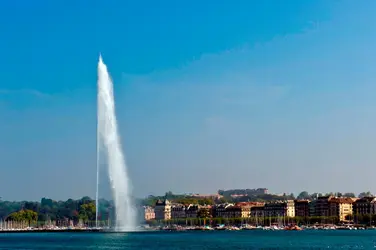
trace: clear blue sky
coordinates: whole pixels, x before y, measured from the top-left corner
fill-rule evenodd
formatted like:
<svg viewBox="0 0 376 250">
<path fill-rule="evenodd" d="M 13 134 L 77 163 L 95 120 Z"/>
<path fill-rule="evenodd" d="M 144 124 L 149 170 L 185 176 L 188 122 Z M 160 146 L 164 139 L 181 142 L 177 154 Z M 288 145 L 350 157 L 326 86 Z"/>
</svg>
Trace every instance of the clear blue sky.
<svg viewBox="0 0 376 250">
<path fill-rule="evenodd" d="M 376 156 L 376 14 L 376 2 L 371 0 L 357 1 L 298 0 L 284 1 L 223 1 L 219 0 L 197 1 L 114 1 L 108 0 L 32 1 L 0 1 L 0 46 L 1 50 L 0 77 L 0 196 L 9 200 L 31 199 L 38 200 L 43 196 L 58 199 L 76 198 L 84 195 L 95 196 L 96 114 L 96 67 L 100 52 L 113 77 L 121 135 L 136 195 L 161 194 L 166 191 L 212 193 L 219 189 L 265 187 L 274 192 L 376 191 L 374 184 Z"/>
</svg>

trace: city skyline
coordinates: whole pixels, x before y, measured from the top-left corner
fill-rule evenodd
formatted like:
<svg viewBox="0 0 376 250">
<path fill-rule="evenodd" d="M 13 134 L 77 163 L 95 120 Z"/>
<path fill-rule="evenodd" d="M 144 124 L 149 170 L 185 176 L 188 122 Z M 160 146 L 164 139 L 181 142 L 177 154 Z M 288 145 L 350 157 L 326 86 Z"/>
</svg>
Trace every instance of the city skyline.
<svg viewBox="0 0 376 250">
<path fill-rule="evenodd" d="M 273 1 L 241 1 L 236 5 L 228 1 L 202 2 L 194 0 L 188 4 L 166 1 L 157 4 L 151 1 L 128 2 L 110 1 L 74 1 L 54 2 L 40 0 L 19 2 L 5 1 L 0 3 L 0 21 L 4 37 L 0 42 L 3 49 L 0 71 L 0 120 L 0 189 L 3 200 L 37 200 L 44 196 L 64 200 L 72 197 L 95 196 L 96 168 L 96 65 L 98 54 L 102 53 L 114 82 L 116 109 L 119 119 L 119 128 L 136 197 L 163 193 L 169 190 L 179 193 L 212 193 L 220 189 L 266 186 L 275 192 L 296 193 L 296 189 L 322 193 L 328 190 L 359 193 L 365 191 L 376 192 L 373 183 L 375 156 L 376 122 L 375 101 L 376 31 L 373 27 L 376 19 L 372 11 L 376 6 L 375 1 L 364 1 L 360 4 L 350 1 L 290 1 L 284 4 Z M 107 177 L 102 173 L 101 196 L 109 197 Z"/>
</svg>

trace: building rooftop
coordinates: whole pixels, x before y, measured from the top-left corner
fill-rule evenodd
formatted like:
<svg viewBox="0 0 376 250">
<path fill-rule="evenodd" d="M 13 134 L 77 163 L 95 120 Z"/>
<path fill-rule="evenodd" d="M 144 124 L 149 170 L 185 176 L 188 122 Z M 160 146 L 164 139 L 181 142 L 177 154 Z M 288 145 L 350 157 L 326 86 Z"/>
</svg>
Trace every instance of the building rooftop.
<svg viewBox="0 0 376 250">
<path fill-rule="evenodd" d="M 374 202 L 376 201 L 376 197 L 362 197 L 364 198 L 357 199 L 356 202 L 359 203 L 365 203 Z"/>
<path fill-rule="evenodd" d="M 310 203 L 311 201 L 306 199 L 302 199 L 300 200 L 296 200 L 293 202 L 298 203 Z"/>
<path fill-rule="evenodd" d="M 265 205 L 270 204 L 270 205 L 277 204 L 281 204 L 292 203 L 295 201 L 293 200 L 277 200 L 275 201 L 271 201 L 266 203 Z"/>
<path fill-rule="evenodd" d="M 225 203 L 221 204 L 218 204 L 213 207 L 216 209 L 222 209 L 220 208 L 225 209 L 231 206 L 234 206 L 234 204 L 230 203 Z"/>
<path fill-rule="evenodd" d="M 239 202 L 234 205 L 239 206 L 251 206 L 249 207 L 258 206 L 264 206 L 265 204 L 265 202 Z"/>
<path fill-rule="evenodd" d="M 158 206 L 162 206 L 169 205 L 172 203 L 166 199 L 162 201 L 163 200 L 158 199 L 160 200 L 157 200 L 155 205 Z"/>
<path fill-rule="evenodd" d="M 347 203 L 351 204 L 355 202 L 356 201 L 352 198 L 346 197 L 334 197 L 330 199 L 329 202 L 334 203 Z"/>
<path fill-rule="evenodd" d="M 178 203 L 171 203 L 171 207 L 176 208 L 186 208 L 186 206 L 182 204 Z"/>
</svg>

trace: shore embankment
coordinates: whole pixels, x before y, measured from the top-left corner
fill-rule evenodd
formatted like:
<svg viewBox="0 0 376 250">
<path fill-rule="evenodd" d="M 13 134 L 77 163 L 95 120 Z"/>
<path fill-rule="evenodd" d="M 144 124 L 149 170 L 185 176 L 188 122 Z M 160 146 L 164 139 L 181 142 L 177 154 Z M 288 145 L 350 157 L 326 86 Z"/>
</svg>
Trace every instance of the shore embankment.
<svg viewBox="0 0 376 250">
<path fill-rule="evenodd" d="M 375 230 L 375 227 L 368 227 L 364 225 L 330 225 L 320 225 L 308 226 L 304 225 L 300 226 L 295 225 L 283 226 L 271 225 L 273 226 L 259 226 L 243 225 L 239 226 L 219 225 L 215 227 L 207 226 L 181 226 L 175 225 L 160 227 L 140 227 L 134 232 L 169 231 L 220 231 L 224 230 L 228 231 L 251 230 L 257 230 L 280 231 L 280 230 L 287 231 L 316 230 Z M 77 227 L 69 228 L 65 227 L 43 228 L 38 228 L 28 227 L 30 228 L 14 229 L 3 229 L 0 228 L 0 233 L 59 233 L 63 232 L 86 233 L 98 232 L 105 233 L 113 233 L 117 231 L 110 228 L 104 228 L 98 227 L 94 228 L 84 227 Z"/>
<path fill-rule="evenodd" d="M 107 230 L 103 229 L 95 229 L 97 228 L 89 229 L 54 229 L 32 228 L 30 229 L 0 229 L 0 234 L 3 233 L 46 233 L 50 233 L 69 232 L 73 232 L 77 233 L 84 232 L 107 232 Z"/>
</svg>

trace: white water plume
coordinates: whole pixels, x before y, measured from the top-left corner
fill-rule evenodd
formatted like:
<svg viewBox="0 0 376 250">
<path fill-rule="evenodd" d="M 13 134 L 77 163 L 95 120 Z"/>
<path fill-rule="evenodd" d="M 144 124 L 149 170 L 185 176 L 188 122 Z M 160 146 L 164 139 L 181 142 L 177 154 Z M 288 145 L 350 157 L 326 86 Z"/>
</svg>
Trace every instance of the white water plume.
<svg viewBox="0 0 376 250">
<path fill-rule="evenodd" d="M 106 67 L 100 55 L 98 66 L 98 108 L 97 112 L 98 126 L 98 156 L 102 151 L 107 161 L 108 171 L 115 208 L 115 218 L 116 222 L 115 229 L 117 231 L 134 231 L 135 227 L 136 215 L 131 196 L 131 184 L 128 175 L 124 155 L 123 155 L 120 141 L 120 137 L 118 133 L 117 121 L 115 111 L 115 107 L 113 89 L 113 84 Z M 98 199 L 98 190 L 96 199 Z"/>
</svg>

